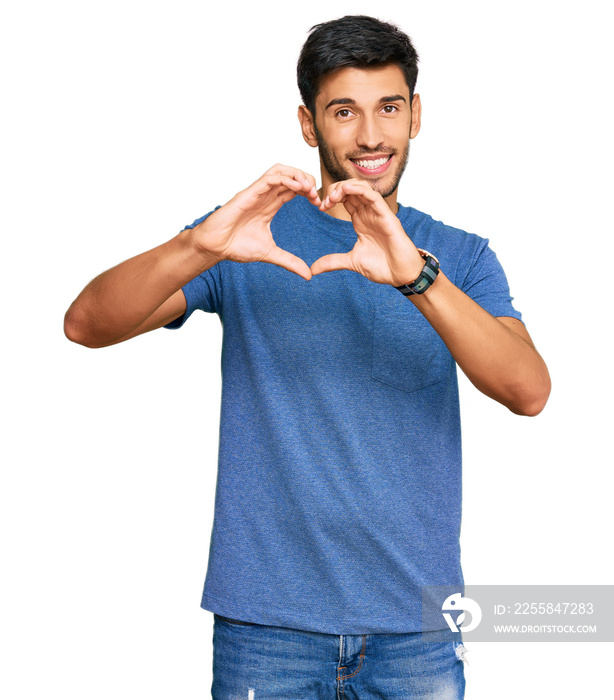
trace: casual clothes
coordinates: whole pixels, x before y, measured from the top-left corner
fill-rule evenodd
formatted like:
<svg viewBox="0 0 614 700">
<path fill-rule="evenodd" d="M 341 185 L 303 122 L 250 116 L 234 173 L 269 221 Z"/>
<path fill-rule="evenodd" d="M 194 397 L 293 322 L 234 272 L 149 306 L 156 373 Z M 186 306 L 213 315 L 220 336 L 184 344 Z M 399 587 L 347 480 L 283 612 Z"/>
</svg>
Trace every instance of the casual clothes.
<svg viewBox="0 0 614 700">
<path fill-rule="evenodd" d="M 459 541 L 461 518 L 461 437 L 456 365 L 445 344 L 412 302 L 391 286 L 378 284 L 348 270 L 326 272 L 308 281 L 274 264 L 222 261 L 184 286 L 187 313 L 167 327 L 179 328 L 196 308 L 218 314 L 223 325 L 221 430 L 214 519 L 202 607 L 227 618 L 324 633 L 353 635 L 422 631 L 422 586 L 448 585 L 463 589 Z M 513 307 L 505 275 L 486 239 L 447 226 L 414 209 L 400 206 L 398 216 L 412 242 L 436 256 L 446 277 L 494 316 L 522 317 Z M 350 251 L 357 237 L 352 224 L 322 212 L 299 195 L 281 207 L 270 225 L 277 245 L 301 258 L 309 265 L 325 254 Z M 442 616 L 437 628 L 446 627 Z"/>
</svg>

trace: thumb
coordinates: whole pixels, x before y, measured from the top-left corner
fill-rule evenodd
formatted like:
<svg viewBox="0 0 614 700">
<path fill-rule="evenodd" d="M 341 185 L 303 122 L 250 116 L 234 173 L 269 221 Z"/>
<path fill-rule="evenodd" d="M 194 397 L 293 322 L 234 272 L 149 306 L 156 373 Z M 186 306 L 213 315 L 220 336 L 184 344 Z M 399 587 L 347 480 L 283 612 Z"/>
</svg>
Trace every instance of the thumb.
<svg viewBox="0 0 614 700">
<path fill-rule="evenodd" d="M 306 280 L 311 279 L 312 274 L 309 267 L 307 265 L 302 259 L 276 246 L 269 253 L 263 261 L 277 265 L 286 269 L 302 277 Z"/>
<path fill-rule="evenodd" d="M 311 266 L 311 273 L 314 275 L 329 271 L 345 269 L 349 270 L 353 269 L 351 265 L 350 257 L 348 253 L 337 253 L 323 256 L 314 262 Z"/>
</svg>

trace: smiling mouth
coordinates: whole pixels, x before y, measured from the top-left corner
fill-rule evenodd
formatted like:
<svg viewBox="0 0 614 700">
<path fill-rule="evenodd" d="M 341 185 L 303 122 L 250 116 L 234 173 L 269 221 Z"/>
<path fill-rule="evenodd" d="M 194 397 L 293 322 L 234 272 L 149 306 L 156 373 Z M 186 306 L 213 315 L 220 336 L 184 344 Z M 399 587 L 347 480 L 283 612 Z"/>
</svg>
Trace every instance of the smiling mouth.
<svg viewBox="0 0 614 700">
<path fill-rule="evenodd" d="M 383 170 L 391 160 L 393 154 L 376 157 L 367 157 L 350 159 L 353 164 L 359 169 L 363 171 L 372 172 Z"/>
</svg>

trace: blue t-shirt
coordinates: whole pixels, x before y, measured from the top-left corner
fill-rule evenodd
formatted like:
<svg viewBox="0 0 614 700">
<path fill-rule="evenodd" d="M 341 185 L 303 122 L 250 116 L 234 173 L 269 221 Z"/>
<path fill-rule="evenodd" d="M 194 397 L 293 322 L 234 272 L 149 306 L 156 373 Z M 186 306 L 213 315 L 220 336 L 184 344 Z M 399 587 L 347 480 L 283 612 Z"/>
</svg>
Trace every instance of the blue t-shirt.
<svg viewBox="0 0 614 700">
<path fill-rule="evenodd" d="M 357 273 L 345 270 L 323 273 L 308 281 L 274 264 L 222 261 L 183 287 L 187 303 L 186 315 L 168 325 L 178 329 L 196 308 L 218 314 L 223 326 L 221 426 L 214 517 L 202 607 L 220 615 L 245 621 L 334 634 L 413 632 L 423 630 L 421 604 L 422 586 L 463 586 L 459 541 L 461 521 L 461 437 L 456 365 L 445 344 L 414 305 L 393 287 L 372 282 Z M 412 242 L 436 255 L 447 278 L 494 316 L 521 317 L 513 307 L 504 272 L 485 239 L 447 226 L 416 210 L 400 206 L 398 216 Z M 357 239 L 352 224 L 321 212 L 300 195 L 283 205 L 271 223 L 275 243 L 311 264 L 322 255 L 350 250 Z"/>
</svg>

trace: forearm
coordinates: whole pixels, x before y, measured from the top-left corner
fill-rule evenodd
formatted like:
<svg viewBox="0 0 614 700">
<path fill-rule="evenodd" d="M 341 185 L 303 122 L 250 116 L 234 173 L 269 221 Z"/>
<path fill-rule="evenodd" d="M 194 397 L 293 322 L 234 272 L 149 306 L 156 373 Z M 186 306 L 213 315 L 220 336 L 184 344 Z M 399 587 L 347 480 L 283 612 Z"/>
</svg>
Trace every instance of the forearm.
<svg viewBox="0 0 614 700">
<path fill-rule="evenodd" d="M 519 320 L 517 331 L 491 315 L 454 285 L 441 271 L 430 289 L 423 295 L 409 297 L 438 333 L 463 371 L 479 390 L 509 408 L 512 412 L 523 415 L 535 415 L 543 409 L 550 393 L 550 380 L 547 367 L 533 345 L 527 332 Z M 510 318 L 510 325 L 515 323 Z"/>
<path fill-rule="evenodd" d="M 158 308 L 185 284 L 202 272 L 215 264 L 216 260 L 200 251 L 193 243 L 192 231 L 188 229 L 164 244 L 130 259 L 103 273 L 89 283 L 71 305 L 66 314 L 64 325 L 66 336 L 75 342 L 92 347 L 98 347 L 114 343 L 130 334 L 155 312 Z"/>
<path fill-rule="evenodd" d="M 67 337 L 75 342 L 92 347 L 99 347 L 123 341 L 171 321 L 185 311 L 185 299 L 179 291 L 185 284 L 224 258 L 238 262 L 265 262 L 278 265 L 307 279 L 311 279 L 311 271 L 303 260 L 277 246 L 271 234 L 270 223 L 282 204 L 298 194 L 305 196 L 317 207 L 320 203 L 313 177 L 297 169 L 276 164 L 256 181 L 194 227 L 187 229 L 165 244 L 124 262 L 101 275 L 88 284 L 66 313 L 64 326 Z"/>
</svg>

